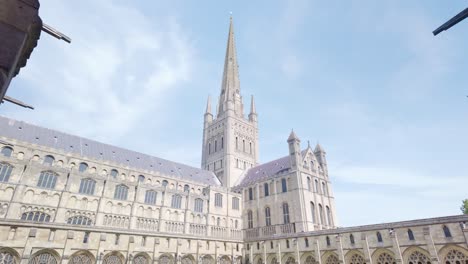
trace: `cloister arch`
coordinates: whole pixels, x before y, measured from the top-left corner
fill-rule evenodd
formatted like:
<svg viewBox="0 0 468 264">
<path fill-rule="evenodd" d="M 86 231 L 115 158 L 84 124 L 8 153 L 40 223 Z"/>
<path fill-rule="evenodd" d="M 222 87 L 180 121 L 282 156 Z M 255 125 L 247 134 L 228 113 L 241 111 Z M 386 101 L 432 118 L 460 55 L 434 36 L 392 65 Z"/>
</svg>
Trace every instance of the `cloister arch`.
<svg viewBox="0 0 468 264">
<path fill-rule="evenodd" d="M 326 251 L 322 256 L 322 264 L 340 264 L 339 259 L 337 254 L 331 251 Z"/>
<path fill-rule="evenodd" d="M 311 252 L 306 252 L 302 254 L 300 258 L 301 262 L 302 263 L 311 264 L 315 264 L 317 261 L 313 253 Z"/>
<path fill-rule="evenodd" d="M 40 250 L 33 254 L 29 261 L 29 264 L 55 264 L 60 263 L 60 256 L 55 250 L 51 249 L 42 249 L 44 250 Z"/>
<path fill-rule="evenodd" d="M 112 251 L 104 256 L 102 263 L 103 264 L 125 264 L 125 258 L 120 252 L 116 251 Z"/>
<path fill-rule="evenodd" d="M 414 246 L 407 248 L 406 250 L 402 252 L 403 262 L 405 263 L 412 264 L 416 264 L 420 263 L 427 264 L 431 263 L 430 260 L 431 260 L 430 255 L 428 251 L 420 247 Z"/>
<path fill-rule="evenodd" d="M 365 264 L 365 257 L 363 253 L 357 250 L 352 250 L 347 253 L 346 253 L 345 257 L 346 263 L 353 264 Z"/>
<path fill-rule="evenodd" d="M 439 251 L 439 255 L 440 263 L 443 264 L 468 264 L 468 250 L 459 246 L 453 245 L 447 245 L 440 250 Z"/>
<path fill-rule="evenodd" d="M 142 252 L 134 255 L 133 260 L 132 259 L 133 264 L 152 264 L 152 260 L 149 254 L 145 253 L 146 252 Z"/>
<path fill-rule="evenodd" d="M 96 261 L 95 256 L 90 252 L 85 250 L 81 250 L 72 254 L 69 259 L 69 264 L 92 264 L 96 263 Z"/>
<path fill-rule="evenodd" d="M 387 249 L 380 248 L 375 251 L 374 252 L 372 255 L 373 263 L 376 264 L 396 264 L 395 256 L 393 252 Z"/>
<path fill-rule="evenodd" d="M 11 248 L 10 248 L 2 247 L 4 248 L 0 248 L 0 263 L 11 264 L 19 264 L 20 262 L 20 257 L 17 251 Z"/>
</svg>

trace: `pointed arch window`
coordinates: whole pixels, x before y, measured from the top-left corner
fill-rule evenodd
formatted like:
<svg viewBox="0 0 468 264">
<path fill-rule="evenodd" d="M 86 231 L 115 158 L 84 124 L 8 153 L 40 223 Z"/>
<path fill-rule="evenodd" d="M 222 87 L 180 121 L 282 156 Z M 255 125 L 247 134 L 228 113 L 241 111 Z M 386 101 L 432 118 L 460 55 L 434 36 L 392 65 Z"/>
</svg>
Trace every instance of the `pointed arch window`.
<svg viewBox="0 0 468 264">
<path fill-rule="evenodd" d="M 308 238 L 306 238 L 304 239 L 305 243 L 305 247 L 309 247 L 309 242 Z"/>
<path fill-rule="evenodd" d="M 251 187 L 248 189 L 249 195 L 249 200 L 253 200 L 253 189 Z"/>
<path fill-rule="evenodd" d="M 287 192 L 287 182 L 285 178 L 283 178 L 282 180 L 281 178 L 282 192 Z"/>
<path fill-rule="evenodd" d="M 81 179 L 79 191 L 79 193 L 84 194 L 94 195 L 95 187 L 96 183 L 97 182 L 91 179 L 87 178 L 88 179 Z"/>
<path fill-rule="evenodd" d="M 221 221 L 220 217 L 217 217 L 217 222 L 216 223 L 218 227 L 221 226 Z"/>
<path fill-rule="evenodd" d="M 55 188 L 58 176 L 57 174 L 51 171 L 45 171 L 41 172 L 37 186 L 38 187 L 44 188 L 53 189 Z"/>
<path fill-rule="evenodd" d="M 123 200 L 127 200 L 128 192 L 128 187 L 126 185 L 120 184 L 115 187 L 114 198 L 114 199 Z"/>
<path fill-rule="evenodd" d="M 320 224 L 324 225 L 325 224 L 324 221 L 323 208 L 321 204 L 319 204 L 319 210 Z"/>
<path fill-rule="evenodd" d="M 350 234 L 350 242 L 353 246 L 355 243 L 354 235 L 352 234 Z"/>
<path fill-rule="evenodd" d="M 311 209 L 311 213 L 312 223 L 315 224 L 316 222 L 315 210 L 315 206 L 313 202 L 310 202 Z"/>
<path fill-rule="evenodd" d="M 447 226 L 444 225 L 443 227 L 443 231 L 446 238 L 451 238 L 452 236 L 450 230 Z"/>
<path fill-rule="evenodd" d="M 312 189 L 311 185 L 311 181 L 310 177 L 307 177 L 307 187 L 308 191 L 311 191 Z"/>
<path fill-rule="evenodd" d="M 252 142 L 249 142 L 249 153 L 252 154 Z"/>
<path fill-rule="evenodd" d="M 8 182 L 12 172 L 13 166 L 7 163 L 0 163 L 0 182 Z"/>
<path fill-rule="evenodd" d="M 284 224 L 288 224 L 290 223 L 289 208 L 288 204 L 287 203 L 283 203 L 282 207 L 283 211 L 283 220 Z"/>
<path fill-rule="evenodd" d="M 264 183 L 264 195 L 265 197 L 269 196 L 269 184 L 268 183 Z"/>
<path fill-rule="evenodd" d="M 176 194 L 172 196 L 171 207 L 174 208 L 179 209 L 181 208 L 181 204 L 182 198 L 180 195 Z"/>
<path fill-rule="evenodd" d="M 325 182 L 322 182 L 322 189 L 323 195 L 327 195 L 327 190 Z"/>
<path fill-rule="evenodd" d="M 377 239 L 377 241 L 381 243 L 382 242 L 383 242 L 382 236 L 380 232 L 378 232 L 376 233 Z"/>
<path fill-rule="evenodd" d="M 162 186 L 165 187 L 167 187 L 168 183 L 168 181 L 167 180 L 163 180 L 162 182 Z"/>
<path fill-rule="evenodd" d="M 330 226 L 332 226 L 332 218 L 331 211 L 329 207 L 330 206 L 326 206 L 327 221 L 327 225 Z"/>
<path fill-rule="evenodd" d="M 331 245 L 331 242 L 329 236 L 326 236 L 326 245 L 329 246 Z"/>
<path fill-rule="evenodd" d="M 225 148 L 224 147 L 224 137 L 221 137 L 221 149 Z"/>
<path fill-rule="evenodd" d="M 215 140 L 214 143 L 214 152 L 217 152 L 217 140 Z"/>
<path fill-rule="evenodd" d="M 23 213 L 21 219 L 22 220 L 26 221 L 41 222 L 50 222 L 50 215 L 39 211 L 30 211 L 32 212 Z"/>
<path fill-rule="evenodd" d="M 236 137 L 235 140 L 236 146 L 236 150 L 239 149 L 238 144 L 238 137 Z"/>
<path fill-rule="evenodd" d="M 271 226 L 271 216 L 270 207 L 266 207 L 265 210 L 265 218 L 266 226 Z"/>
<path fill-rule="evenodd" d="M 148 204 L 154 204 L 152 205 L 156 204 L 157 192 L 153 190 L 147 190 L 145 193 L 145 203 Z"/>
<path fill-rule="evenodd" d="M 408 238 L 410 241 L 414 241 L 415 240 L 413 232 L 411 229 L 408 229 L 407 234 L 408 232 Z"/>
<path fill-rule="evenodd" d="M 203 211 L 203 200 L 199 198 L 196 198 L 195 200 L 194 207 L 194 211 L 197 212 L 202 213 Z"/>
<path fill-rule="evenodd" d="M 243 139 L 243 152 L 246 152 L 245 139 Z"/>
<path fill-rule="evenodd" d="M 315 181 L 314 189 L 315 187 L 315 192 L 318 193 L 319 193 L 319 183 L 317 179 L 315 179 L 314 183 Z"/>
<path fill-rule="evenodd" d="M 76 225 L 92 225 L 92 220 L 90 218 L 83 216 L 76 216 L 68 218 L 67 223 L 67 224 Z"/>
<path fill-rule="evenodd" d="M 253 228 L 253 214 L 251 210 L 249 210 L 248 213 L 247 217 L 248 219 L 248 227 L 249 229 Z"/>
<path fill-rule="evenodd" d="M 10 147 L 3 147 L 0 153 L 5 157 L 11 157 L 13 152 L 13 149 Z"/>
<path fill-rule="evenodd" d="M 43 164 L 44 165 L 52 166 L 55 160 L 56 159 L 52 156 L 50 155 L 48 155 L 44 157 Z"/>
</svg>

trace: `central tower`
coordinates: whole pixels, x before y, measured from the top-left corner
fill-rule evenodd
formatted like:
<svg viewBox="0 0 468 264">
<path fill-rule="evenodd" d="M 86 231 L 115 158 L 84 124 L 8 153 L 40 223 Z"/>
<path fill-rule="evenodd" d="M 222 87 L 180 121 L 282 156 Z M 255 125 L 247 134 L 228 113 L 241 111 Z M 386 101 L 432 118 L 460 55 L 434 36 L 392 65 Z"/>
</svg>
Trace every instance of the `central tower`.
<svg viewBox="0 0 468 264">
<path fill-rule="evenodd" d="M 243 99 L 240 92 L 239 70 L 236 52 L 232 17 L 231 16 L 224 66 L 220 95 L 216 109 L 216 116 L 213 115 L 211 107 L 211 100 L 208 96 L 206 111 L 204 115 L 203 145 L 202 148 L 202 160 L 201 165 L 203 169 L 213 171 L 221 182 L 224 187 L 233 187 L 239 179 L 239 178 L 244 171 L 256 165 L 258 160 L 258 129 L 257 116 L 253 95 L 251 99 L 250 112 L 247 118 L 244 115 L 244 110 Z"/>
</svg>

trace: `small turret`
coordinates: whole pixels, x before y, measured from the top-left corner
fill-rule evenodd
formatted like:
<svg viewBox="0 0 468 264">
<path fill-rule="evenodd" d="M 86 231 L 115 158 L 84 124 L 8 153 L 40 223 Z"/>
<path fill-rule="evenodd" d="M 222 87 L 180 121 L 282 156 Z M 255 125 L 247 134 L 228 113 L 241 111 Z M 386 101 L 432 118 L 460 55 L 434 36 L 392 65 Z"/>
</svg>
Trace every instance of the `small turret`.
<svg viewBox="0 0 468 264">
<path fill-rule="evenodd" d="M 327 173 L 327 168 L 326 153 L 325 151 L 319 143 L 318 142 L 315 148 L 314 153 L 317 159 L 318 163 L 322 166 L 323 170 Z"/>
<path fill-rule="evenodd" d="M 299 164 L 300 164 L 301 155 L 300 140 L 294 132 L 292 129 L 291 132 L 289 136 L 287 141 L 289 146 L 289 150 L 291 163 L 291 168 L 296 169 L 298 165 Z"/>
<path fill-rule="evenodd" d="M 251 104 L 249 117 L 249 121 L 253 122 L 257 122 L 257 115 L 255 106 L 254 97 L 252 94 L 251 99 Z"/>
</svg>

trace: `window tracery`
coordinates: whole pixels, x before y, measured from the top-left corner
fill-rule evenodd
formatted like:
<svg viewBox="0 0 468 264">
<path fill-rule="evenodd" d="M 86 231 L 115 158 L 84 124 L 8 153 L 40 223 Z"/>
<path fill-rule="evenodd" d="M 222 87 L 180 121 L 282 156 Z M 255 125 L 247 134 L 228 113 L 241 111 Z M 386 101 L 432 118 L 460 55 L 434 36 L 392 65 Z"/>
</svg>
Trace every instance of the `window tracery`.
<svg viewBox="0 0 468 264">
<path fill-rule="evenodd" d="M 377 264 L 396 264 L 395 259 L 389 254 L 385 252 L 383 253 L 381 253 L 377 259 Z"/>
<path fill-rule="evenodd" d="M 330 255 L 327 259 L 325 263 L 326 264 L 339 264 L 339 260 L 338 260 L 337 256 L 333 255 Z"/>
<path fill-rule="evenodd" d="M 288 257 L 287 261 L 286 259 L 286 264 L 294 264 L 295 263 L 295 259 L 292 257 Z"/>
<path fill-rule="evenodd" d="M 103 261 L 103 264 L 123 264 L 122 261 L 120 257 L 116 255 L 110 255 L 106 257 L 105 257 Z"/>
<path fill-rule="evenodd" d="M 460 251 L 456 249 L 451 249 L 447 254 L 444 260 L 444 263 L 447 264 L 464 264 L 468 262 L 468 256 L 467 256 Z"/>
<path fill-rule="evenodd" d="M 51 254 L 46 252 L 47 253 L 43 253 L 36 256 L 28 263 L 30 264 L 57 264 L 57 261 L 55 257 Z"/>
<path fill-rule="evenodd" d="M 0 182 L 8 182 L 12 172 L 13 166 L 7 163 L 0 163 Z"/>
<path fill-rule="evenodd" d="M 429 259 L 426 255 L 419 251 L 415 251 L 409 256 L 408 260 L 409 264 L 429 264 L 431 263 Z"/>
<path fill-rule="evenodd" d="M 92 260 L 91 259 L 88 255 L 84 254 L 80 254 L 73 256 L 69 262 L 69 263 L 74 264 L 92 264 Z"/>
<path fill-rule="evenodd" d="M 16 261 L 14 257 L 10 252 L 6 251 L 0 251 L 0 264 L 16 264 Z"/>
<path fill-rule="evenodd" d="M 148 260 L 145 256 L 141 255 L 137 255 L 139 256 L 134 257 L 133 262 L 135 264 L 148 264 Z"/>
<path fill-rule="evenodd" d="M 364 259 L 361 255 L 357 254 L 356 254 L 352 255 L 352 256 L 350 260 L 350 263 L 348 264 L 365 264 L 365 260 Z"/>
<path fill-rule="evenodd" d="M 311 256 L 308 256 L 305 261 L 305 264 L 315 264 L 317 263 L 315 259 Z"/>
</svg>

